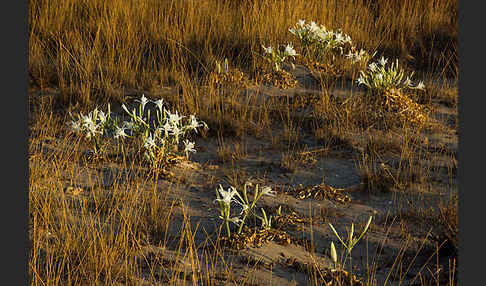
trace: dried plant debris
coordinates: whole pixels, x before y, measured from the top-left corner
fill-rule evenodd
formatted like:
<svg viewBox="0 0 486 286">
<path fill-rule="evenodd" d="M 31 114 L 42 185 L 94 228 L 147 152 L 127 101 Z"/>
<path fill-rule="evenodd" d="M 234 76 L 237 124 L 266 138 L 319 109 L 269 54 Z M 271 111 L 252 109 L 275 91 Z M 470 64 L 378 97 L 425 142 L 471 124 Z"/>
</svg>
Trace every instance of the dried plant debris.
<svg viewBox="0 0 486 286">
<path fill-rule="evenodd" d="M 291 237 L 285 232 L 281 230 L 273 229 L 252 229 L 244 227 L 242 232 L 240 234 L 232 233 L 230 238 L 225 237 L 221 238 L 223 244 L 229 247 L 237 250 L 241 250 L 246 248 L 250 246 L 257 247 L 261 247 L 265 242 L 273 241 L 279 244 L 283 245 L 287 245 L 291 243 Z"/>
<path fill-rule="evenodd" d="M 316 185 L 312 186 L 304 186 L 300 184 L 298 186 L 291 188 L 275 187 L 275 191 L 290 195 L 298 199 L 308 199 L 323 200 L 325 199 L 339 203 L 347 205 L 351 202 L 351 198 L 347 195 L 343 193 L 344 189 L 340 189 L 336 188 L 323 184 Z"/>
<path fill-rule="evenodd" d="M 304 217 L 300 216 L 297 212 L 293 211 L 292 211 L 288 214 L 284 214 L 273 218 L 272 227 L 274 227 L 277 229 L 281 229 L 290 227 L 291 228 L 295 228 L 297 225 L 306 223 L 310 223 L 311 219 L 309 218 Z"/>
<path fill-rule="evenodd" d="M 424 124 L 428 120 L 428 115 L 426 110 L 424 106 L 413 101 L 410 97 L 395 89 L 391 89 L 385 93 L 384 100 L 383 104 L 386 110 L 396 112 L 402 121 L 407 121 L 413 124 L 420 125 Z"/>
<path fill-rule="evenodd" d="M 209 75 L 208 80 L 209 84 L 220 86 L 231 86 L 248 87 L 250 84 L 250 82 L 243 72 L 235 68 L 230 68 L 226 71 L 222 72 L 213 72 Z"/>
<path fill-rule="evenodd" d="M 317 94 L 309 93 L 305 93 L 307 94 L 295 94 L 291 96 L 285 95 L 281 96 L 277 96 L 278 104 L 291 106 L 297 109 L 305 109 L 305 108 L 314 106 L 320 102 L 321 100 L 321 95 Z"/>
<path fill-rule="evenodd" d="M 292 74 L 284 70 L 280 70 L 278 71 L 274 71 L 267 73 L 266 72 L 263 76 L 264 82 L 272 85 L 279 88 L 284 89 L 293 88 L 297 86 L 298 82 Z"/>
<path fill-rule="evenodd" d="M 280 264 L 284 266 L 292 269 L 295 271 L 304 273 L 308 275 L 313 275 L 317 274 L 317 276 L 322 284 L 320 285 L 345 285 L 364 286 L 365 284 L 353 274 L 341 269 L 318 268 L 315 264 L 312 264 L 299 261 L 295 257 L 290 257 L 280 262 Z"/>
</svg>

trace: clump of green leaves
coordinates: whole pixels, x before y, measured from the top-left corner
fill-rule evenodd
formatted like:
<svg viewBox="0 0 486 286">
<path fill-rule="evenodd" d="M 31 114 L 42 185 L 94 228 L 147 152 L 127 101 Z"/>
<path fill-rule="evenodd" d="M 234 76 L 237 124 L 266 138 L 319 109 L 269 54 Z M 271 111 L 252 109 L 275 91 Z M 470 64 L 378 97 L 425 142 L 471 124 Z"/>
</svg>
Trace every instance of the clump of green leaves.
<svg viewBox="0 0 486 286">
<path fill-rule="evenodd" d="M 273 71 L 278 73 L 281 69 L 281 65 L 286 61 L 291 58 L 295 61 L 295 56 L 297 56 L 297 54 L 295 50 L 291 44 L 287 44 L 283 49 L 278 47 L 274 49 L 272 46 L 264 47 L 266 46 L 262 45 L 264 52 L 263 56 L 271 66 Z"/>
<path fill-rule="evenodd" d="M 248 197 L 248 187 L 253 185 L 250 183 L 245 183 L 242 196 L 235 187 L 231 186 L 225 191 L 221 185 L 219 187 L 216 191 L 217 199 L 214 201 L 218 202 L 219 208 L 219 217 L 222 221 L 226 229 L 227 237 L 231 238 L 231 230 L 229 224 L 230 222 L 239 226 L 236 233 L 240 234 L 247 219 L 249 215 L 254 215 L 262 221 L 262 226 L 267 229 L 271 227 L 271 221 L 272 217 L 268 218 L 262 207 L 263 218 L 255 214 L 254 209 L 258 200 L 260 200 L 262 196 L 275 196 L 275 193 L 271 189 L 271 187 L 265 187 L 260 190 L 258 183 L 255 187 L 252 200 L 250 201 Z M 231 210 L 231 204 L 232 202 L 236 203 L 242 207 L 242 209 L 240 213 L 232 217 Z"/>
<path fill-rule="evenodd" d="M 415 85 L 413 83 L 411 79 L 414 73 L 407 75 L 403 69 L 399 67 L 398 59 L 387 66 L 388 60 L 382 57 L 379 61 L 371 63 L 366 70 L 361 71 L 357 82 L 358 86 L 363 85 L 373 92 L 381 94 L 387 91 L 394 90 L 411 89 L 424 90 L 425 86 L 422 81 Z"/>
<path fill-rule="evenodd" d="M 351 252 L 354 247 L 361 239 L 367 231 L 370 225 L 372 220 L 372 216 L 370 216 L 361 234 L 356 238 L 354 235 L 354 223 L 351 224 L 351 228 L 348 233 L 348 237 L 346 242 L 340 237 L 333 225 L 329 223 L 330 228 L 341 243 L 342 246 L 346 249 L 344 257 L 342 255 L 340 262 L 338 262 L 337 253 L 336 249 L 333 242 L 331 242 L 330 251 L 331 249 L 331 258 L 334 265 L 334 269 L 344 269 L 348 256 L 351 262 Z"/>
</svg>

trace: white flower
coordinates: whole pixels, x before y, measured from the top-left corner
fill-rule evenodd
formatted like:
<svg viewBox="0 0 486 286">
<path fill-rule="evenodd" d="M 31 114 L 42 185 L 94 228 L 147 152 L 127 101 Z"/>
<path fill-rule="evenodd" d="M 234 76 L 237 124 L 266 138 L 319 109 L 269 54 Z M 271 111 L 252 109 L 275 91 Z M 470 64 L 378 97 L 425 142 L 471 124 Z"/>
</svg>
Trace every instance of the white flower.
<svg viewBox="0 0 486 286">
<path fill-rule="evenodd" d="M 144 111 L 146 103 L 148 102 L 148 100 L 144 95 L 143 93 L 140 99 L 141 100 L 135 100 L 141 103 L 141 108 L 142 112 Z"/>
<path fill-rule="evenodd" d="M 197 128 L 203 126 L 203 124 L 199 123 L 194 115 L 190 115 L 190 122 L 188 126 L 187 124 L 187 128 L 191 130 L 194 130 L 197 134 Z"/>
<path fill-rule="evenodd" d="M 352 42 L 352 40 L 350 36 L 349 35 L 345 35 L 344 42 L 347 42 L 351 44 Z"/>
<path fill-rule="evenodd" d="M 246 203 L 242 202 L 241 202 L 238 200 L 235 201 L 240 205 L 241 205 L 242 209 L 240 213 L 240 215 L 241 215 L 248 211 L 249 209 L 249 207 Z"/>
<path fill-rule="evenodd" d="M 102 124 L 106 121 L 107 117 L 103 111 L 99 111 L 99 113 L 97 114 L 99 121 L 100 119 L 101 124 Z"/>
<path fill-rule="evenodd" d="M 265 53 L 272 54 L 273 54 L 273 48 L 271 46 L 267 47 L 266 47 L 262 45 L 263 48 Z"/>
<path fill-rule="evenodd" d="M 371 63 L 368 68 L 372 71 L 375 71 L 377 68 L 377 64 L 375 63 Z"/>
<path fill-rule="evenodd" d="M 272 196 L 273 197 L 275 196 L 275 192 L 273 191 L 272 191 L 271 187 L 267 186 L 268 187 L 265 187 L 262 189 L 261 193 L 262 197 L 264 195 Z"/>
<path fill-rule="evenodd" d="M 79 132 L 81 129 L 81 123 L 78 121 L 71 121 L 71 127 L 75 132 Z"/>
<path fill-rule="evenodd" d="M 357 82 L 358 86 L 364 83 L 364 79 L 362 75 L 360 75 L 357 80 Z"/>
<path fill-rule="evenodd" d="M 149 149 L 149 150 L 153 148 L 156 144 L 155 145 L 155 141 L 152 135 L 153 134 L 149 134 L 149 135 L 145 140 L 144 144 L 144 148 Z"/>
<path fill-rule="evenodd" d="M 308 26 L 310 30 L 310 31 L 315 32 L 319 31 L 320 29 L 314 21 L 311 21 L 310 25 Z"/>
<path fill-rule="evenodd" d="M 379 64 L 383 66 L 389 61 L 382 56 L 380 60 L 379 59 Z"/>
<path fill-rule="evenodd" d="M 95 125 L 93 121 L 91 116 L 87 115 L 86 116 L 81 114 L 81 117 L 83 121 L 83 124 L 84 126 L 88 126 Z"/>
<path fill-rule="evenodd" d="M 239 217 L 232 217 L 234 218 L 229 218 L 228 221 L 233 223 L 237 225 L 239 225 L 244 221 Z"/>
<path fill-rule="evenodd" d="M 286 48 L 285 46 L 285 50 L 284 52 L 289 56 L 295 57 L 297 54 L 294 48 L 289 44 L 287 44 Z"/>
<path fill-rule="evenodd" d="M 191 152 L 195 153 L 197 151 L 194 148 L 194 142 L 190 142 L 187 138 L 184 142 L 185 146 L 184 152 L 187 154 L 189 153 L 187 152 Z"/>
<path fill-rule="evenodd" d="M 164 103 L 163 99 L 158 99 L 160 100 L 153 101 L 157 106 L 159 109 L 160 113 L 164 112 L 163 111 L 163 103 Z"/>
<path fill-rule="evenodd" d="M 344 38 L 341 33 L 337 33 L 335 34 L 336 38 L 336 41 L 340 43 L 343 43 L 344 42 Z"/>
<path fill-rule="evenodd" d="M 301 19 L 299 19 L 297 25 L 300 25 L 298 26 L 303 27 L 305 24 L 305 20 Z"/>
<path fill-rule="evenodd" d="M 228 191 L 225 191 L 221 185 L 219 185 L 219 189 L 216 190 L 219 192 L 218 198 L 216 201 L 221 202 L 226 205 L 229 205 L 233 199 L 237 192 L 237 190 L 232 186 L 228 188 Z M 221 197 L 220 199 L 219 197 L 220 195 Z"/>
<path fill-rule="evenodd" d="M 169 117 L 168 119 L 172 124 L 176 124 L 180 122 L 179 121 L 183 118 L 185 117 L 183 116 L 179 116 L 178 112 L 176 109 L 175 113 L 170 113 L 170 111 L 166 111 Z"/>
<path fill-rule="evenodd" d="M 161 127 L 165 132 L 165 136 L 167 137 L 168 132 L 171 132 L 174 126 L 173 125 L 170 121 L 166 121 L 166 123 L 162 126 Z"/>
<path fill-rule="evenodd" d="M 125 133 L 125 129 L 123 128 L 121 128 L 117 126 L 115 132 L 114 138 L 117 139 L 120 137 L 125 138 L 129 136 Z"/>
<path fill-rule="evenodd" d="M 175 137 L 175 142 L 178 143 L 179 141 L 179 136 L 183 133 L 182 130 L 175 125 L 173 125 L 171 130 L 171 134 Z"/>
<path fill-rule="evenodd" d="M 423 90 L 425 89 L 425 83 L 424 85 L 423 81 L 420 81 L 416 87 L 416 89 Z"/>
<path fill-rule="evenodd" d="M 101 132 L 97 130 L 97 125 L 95 124 L 90 116 L 86 116 L 82 115 L 83 125 L 84 129 L 88 130 L 87 131 L 86 138 L 91 138 L 91 137 L 96 135 L 96 133 L 101 133 Z"/>
</svg>

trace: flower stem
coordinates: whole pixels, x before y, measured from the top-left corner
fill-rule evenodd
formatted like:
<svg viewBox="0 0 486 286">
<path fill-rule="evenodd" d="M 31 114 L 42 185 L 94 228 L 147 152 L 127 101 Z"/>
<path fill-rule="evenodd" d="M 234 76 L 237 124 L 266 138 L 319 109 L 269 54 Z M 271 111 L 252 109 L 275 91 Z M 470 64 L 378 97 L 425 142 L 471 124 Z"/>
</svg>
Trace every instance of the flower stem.
<svg viewBox="0 0 486 286">
<path fill-rule="evenodd" d="M 225 221 L 226 228 L 227 234 L 229 239 L 231 236 L 230 231 L 229 222 L 226 218 Z"/>
</svg>

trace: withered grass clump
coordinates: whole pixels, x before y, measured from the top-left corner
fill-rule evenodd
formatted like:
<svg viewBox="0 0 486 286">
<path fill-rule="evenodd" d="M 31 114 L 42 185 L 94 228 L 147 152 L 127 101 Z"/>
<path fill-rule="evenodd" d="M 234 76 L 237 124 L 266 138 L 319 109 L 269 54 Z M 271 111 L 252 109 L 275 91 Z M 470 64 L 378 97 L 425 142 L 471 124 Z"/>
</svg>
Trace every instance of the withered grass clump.
<svg viewBox="0 0 486 286">
<path fill-rule="evenodd" d="M 298 82 L 291 73 L 288 72 L 284 70 L 280 70 L 278 71 L 274 71 L 268 72 L 263 75 L 263 82 L 274 86 L 283 89 L 293 88 L 297 86 Z"/>
<path fill-rule="evenodd" d="M 369 93 L 363 96 L 356 96 L 343 102 L 343 109 L 347 116 L 353 120 L 355 125 L 356 124 L 366 127 L 372 126 L 379 129 L 397 128 L 402 128 L 405 126 L 414 126 L 420 128 L 424 127 L 429 121 L 429 111 L 426 106 L 415 102 L 410 96 L 399 90 L 392 89 L 381 94 Z"/>
<path fill-rule="evenodd" d="M 247 77 L 242 72 L 235 68 L 231 68 L 228 72 L 224 73 L 220 73 L 214 72 L 210 73 L 208 79 L 208 83 L 219 87 L 226 87 L 224 86 L 244 88 L 250 86 L 250 83 Z"/>
<path fill-rule="evenodd" d="M 285 231 L 277 229 L 251 228 L 245 226 L 240 234 L 236 233 L 232 233 L 231 238 L 225 237 L 221 238 L 223 244 L 237 250 L 241 250 L 250 247 L 260 247 L 267 242 L 272 241 L 282 245 L 287 245 L 292 242 L 292 238 Z"/>
</svg>

